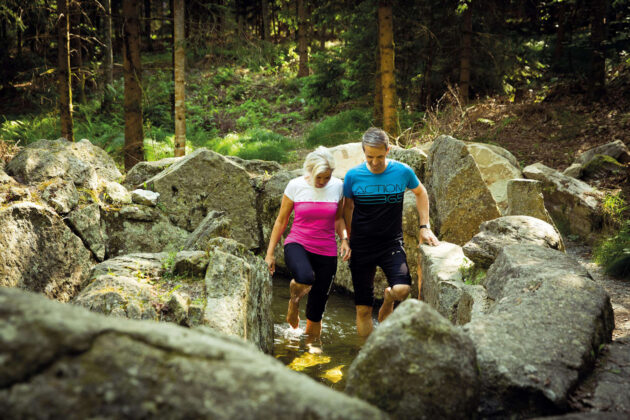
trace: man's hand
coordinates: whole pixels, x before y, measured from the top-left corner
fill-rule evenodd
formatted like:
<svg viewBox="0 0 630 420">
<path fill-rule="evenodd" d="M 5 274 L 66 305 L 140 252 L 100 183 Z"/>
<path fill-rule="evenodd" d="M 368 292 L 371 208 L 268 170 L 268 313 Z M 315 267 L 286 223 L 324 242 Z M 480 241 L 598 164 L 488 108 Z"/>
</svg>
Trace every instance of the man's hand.
<svg viewBox="0 0 630 420">
<path fill-rule="evenodd" d="M 419 244 L 427 244 L 432 246 L 436 246 L 439 245 L 439 241 L 435 235 L 433 233 L 430 228 L 426 228 L 424 227 L 420 229 L 419 236 Z"/>
<path fill-rule="evenodd" d="M 349 243 L 347 239 L 343 239 L 342 241 L 341 239 L 340 252 L 343 261 L 348 261 L 350 257 L 351 253 L 351 249 L 349 245 Z"/>
<path fill-rule="evenodd" d="M 265 258 L 265 261 L 268 267 L 270 274 L 273 275 L 275 271 L 275 258 L 276 257 L 267 255 Z"/>
</svg>

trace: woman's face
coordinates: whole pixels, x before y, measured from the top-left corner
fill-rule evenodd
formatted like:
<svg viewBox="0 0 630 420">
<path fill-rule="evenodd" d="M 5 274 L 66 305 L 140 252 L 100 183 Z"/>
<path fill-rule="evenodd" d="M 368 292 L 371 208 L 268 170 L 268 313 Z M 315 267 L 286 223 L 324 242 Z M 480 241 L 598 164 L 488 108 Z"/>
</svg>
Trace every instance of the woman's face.
<svg viewBox="0 0 630 420">
<path fill-rule="evenodd" d="M 314 181 L 314 186 L 317 188 L 322 188 L 327 185 L 331 178 L 332 173 L 331 169 L 317 174 Z"/>
</svg>

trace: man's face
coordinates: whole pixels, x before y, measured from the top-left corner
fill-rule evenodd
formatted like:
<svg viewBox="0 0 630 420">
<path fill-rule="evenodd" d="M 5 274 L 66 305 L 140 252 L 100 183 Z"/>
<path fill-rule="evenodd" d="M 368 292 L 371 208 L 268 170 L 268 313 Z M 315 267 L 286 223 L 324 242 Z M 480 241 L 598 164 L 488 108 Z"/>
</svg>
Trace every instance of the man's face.
<svg viewBox="0 0 630 420">
<path fill-rule="evenodd" d="M 378 147 L 368 146 L 364 146 L 364 152 L 368 168 L 372 173 L 382 173 L 386 168 L 386 157 L 390 149 L 383 146 Z"/>
</svg>

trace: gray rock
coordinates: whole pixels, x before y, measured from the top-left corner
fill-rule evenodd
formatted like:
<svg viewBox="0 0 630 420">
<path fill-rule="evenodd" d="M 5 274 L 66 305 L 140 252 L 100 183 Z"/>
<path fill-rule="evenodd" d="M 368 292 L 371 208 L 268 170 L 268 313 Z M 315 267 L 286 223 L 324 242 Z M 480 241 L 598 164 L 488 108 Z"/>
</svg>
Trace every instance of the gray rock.
<svg viewBox="0 0 630 420">
<path fill-rule="evenodd" d="M 479 143 L 471 143 L 466 146 L 473 157 L 484 181 L 488 187 L 502 214 L 505 214 L 508 207 L 508 193 L 507 188 L 511 179 L 518 178 L 522 178 L 519 164 L 515 157 L 508 151 L 500 147 L 492 145 Z"/>
<path fill-rule="evenodd" d="M 604 155 L 609 156 L 622 163 L 630 162 L 630 152 L 627 146 L 620 139 L 612 142 L 592 148 L 580 154 L 575 162 L 585 166 L 597 155 Z"/>
<path fill-rule="evenodd" d="M 489 308 L 490 304 L 485 286 L 479 285 L 475 285 L 465 284 L 460 286 L 462 290 L 462 295 L 457 303 L 455 324 L 459 325 L 463 325 L 480 316 L 483 316 Z"/>
<path fill-rule="evenodd" d="M 428 158 L 426 153 L 418 148 L 411 148 L 407 149 L 396 146 L 391 146 L 388 158 L 404 163 L 411 167 L 421 182 L 425 183 L 425 168 Z"/>
<path fill-rule="evenodd" d="M 226 216 L 225 212 L 215 211 L 210 211 L 195 230 L 189 235 L 184 245 L 184 249 L 193 250 L 204 250 L 208 249 L 208 245 L 211 240 L 217 237 L 231 238 L 231 220 Z"/>
<path fill-rule="evenodd" d="M 469 151 L 465 143 L 452 137 L 442 135 L 435 140 L 431 148 L 427 165 L 427 184 L 430 194 L 432 214 L 434 222 L 434 229 L 442 240 L 462 245 L 472 238 L 478 231 L 480 225 L 483 221 L 495 219 L 501 215 L 496 203 L 473 157 Z"/>
<path fill-rule="evenodd" d="M 266 265 L 261 258 L 253 254 L 242 244 L 230 239 L 222 238 L 216 238 L 211 242 L 208 254 L 209 258 L 208 267 L 205 278 L 205 283 L 207 300 L 203 323 L 223 333 L 240 337 L 254 344 L 266 353 L 273 353 L 273 320 L 271 312 L 272 285 L 270 276 Z"/>
<path fill-rule="evenodd" d="M 183 296 L 176 291 L 171 293 L 170 297 L 166 305 L 164 318 L 166 321 L 173 322 L 180 325 L 186 325 L 188 320 L 189 313 L 190 299 Z"/>
<path fill-rule="evenodd" d="M 463 311 L 460 301 L 465 298 L 471 299 L 478 294 L 467 293 L 466 286 L 463 281 L 465 271 L 471 268 L 472 263 L 464 254 L 460 246 L 443 241 L 438 246 L 420 245 L 421 286 L 421 298 L 435 309 L 442 315 L 454 323 L 459 319 L 469 319 L 472 314 L 457 313 Z M 468 306 L 471 312 L 474 302 L 469 302 Z"/>
<path fill-rule="evenodd" d="M 12 289 L 0 288 L 0 399 L 3 415 L 8 418 L 159 418 L 266 419 L 387 419 L 386 415 L 375 408 L 357 399 L 335 392 L 303 375 L 286 369 L 280 362 L 255 350 L 253 346 L 210 331 L 198 331 L 167 324 L 106 318 L 71 305 L 64 305 Z"/>
<path fill-rule="evenodd" d="M 101 184 L 102 186 L 102 191 L 103 201 L 107 203 L 116 204 L 131 204 L 132 200 L 132 197 L 128 190 L 120 184 L 116 182 L 110 181 L 106 181 Z"/>
<path fill-rule="evenodd" d="M 228 159 L 237 164 L 241 166 L 248 172 L 254 175 L 271 175 L 276 172 L 282 170 L 282 166 L 278 163 L 273 161 L 268 161 L 256 159 L 248 160 L 235 156 L 224 156 Z"/>
<path fill-rule="evenodd" d="M 613 313 L 608 295 L 576 261 L 562 252 L 534 245 L 510 245 L 503 249 L 488 272 L 485 282 L 489 297 L 495 302 L 484 316 L 473 319 L 463 327 L 475 344 L 481 380 L 481 397 L 480 414 L 484 417 L 510 416 L 525 417 L 557 413 L 568 410 L 568 394 L 577 385 L 579 377 L 591 369 L 600 345 L 610 341 L 613 327 Z"/>
<path fill-rule="evenodd" d="M 137 252 L 149 252 L 176 251 L 182 248 L 189 234 L 187 231 L 172 224 L 166 215 L 157 208 L 138 205 L 124 205 L 118 209 L 103 209 L 101 215 L 102 222 L 106 233 L 106 255 L 110 258 L 115 256 Z"/>
<path fill-rule="evenodd" d="M 464 245 L 463 250 L 464 254 L 478 266 L 484 268 L 490 267 L 503 247 L 513 244 L 531 244 L 558 250 L 564 251 L 564 246 L 560 235 L 553 226 L 539 219 L 528 216 L 505 216 L 489 221 L 483 222 L 480 227 L 480 232 Z"/>
<path fill-rule="evenodd" d="M 77 187 L 83 187 L 93 190 L 97 189 L 99 179 L 105 181 L 117 181 L 122 177 L 113 160 L 105 151 L 93 145 L 85 139 L 75 143 L 68 142 L 64 139 L 56 140 L 40 140 L 30 144 L 18 153 L 7 166 L 7 172 L 26 184 L 36 184 L 52 178 L 60 177 L 74 182 Z"/>
<path fill-rule="evenodd" d="M 77 292 L 80 285 L 88 276 L 92 263 L 90 252 L 86 249 L 81 241 L 63 222 L 57 214 L 48 209 L 33 203 L 25 202 L 10 205 L 0 211 L 0 286 L 20 288 L 42 293 L 50 298 L 68 302 Z"/>
<path fill-rule="evenodd" d="M 545 206 L 551 215 L 560 232 L 564 234 L 575 234 L 588 239 L 593 239 L 602 226 L 602 215 L 599 205 L 602 198 L 601 192 L 583 182 L 565 175 L 540 163 L 527 166 L 523 171 L 527 178 L 538 180 L 543 183 L 543 191 Z"/>
<path fill-rule="evenodd" d="M 508 182 L 507 188 L 508 200 L 508 208 L 506 215 L 516 216 L 519 215 L 535 217 L 556 227 L 544 204 L 544 199 L 542 186 L 542 182 L 531 179 L 513 179 Z"/>
<path fill-rule="evenodd" d="M 582 171 L 582 164 L 578 163 L 573 163 L 562 172 L 564 175 L 575 178 L 579 179 L 581 177 Z"/>
<path fill-rule="evenodd" d="M 630 337 L 627 336 L 616 340 L 604 347 L 597 362 L 595 370 L 590 374 L 573 394 L 572 400 L 577 402 L 578 408 L 605 412 L 612 417 L 613 413 L 623 414 L 627 417 L 630 412 L 630 368 Z"/>
<path fill-rule="evenodd" d="M 131 193 L 132 202 L 138 204 L 149 206 L 156 206 L 159 198 L 159 194 L 151 191 L 139 189 L 134 189 Z"/>
<path fill-rule="evenodd" d="M 588 163 L 584 165 L 582 172 L 582 178 L 585 182 L 594 183 L 595 185 L 602 180 L 615 176 L 626 174 L 626 179 L 630 174 L 629 167 L 619 162 L 610 156 L 600 154 L 594 156 Z"/>
<path fill-rule="evenodd" d="M 175 255 L 173 266 L 173 275 L 187 275 L 195 277 L 204 277 L 207 270 L 209 259 L 207 252 L 203 251 L 180 251 Z"/>
<path fill-rule="evenodd" d="M 345 393 L 358 397 L 382 409 L 394 418 L 407 419 L 450 419 L 469 418 L 475 411 L 478 403 L 479 391 L 478 373 L 476 367 L 474 346 L 468 337 L 427 305 L 414 299 L 409 299 L 401 304 L 370 336 L 349 369 Z"/>
<path fill-rule="evenodd" d="M 52 178 L 52 179 L 40 185 L 39 188 L 43 190 L 41 196 L 44 201 L 55 210 L 58 214 L 63 215 L 68 213 L 73 210 L 78 203 L 79 199 L 79 195 L 73 181 L 67 181 L 61 178 Z"/>
<path fill-rule="evenodd" d="M 249 175 L 243 167 L 234 163 L 217 153 L 201 148 L 184 157 L 167 169 L 146 182 L 148 189 L 160 193 L 160 203 L 164 208 L 170 219 L 175 225 L 190 232 L 196 228 L 211 210 L 225 211 L 230 219 L 237 222 L 232 227 L 233 237 L 251 249 L 260 247 L 260 234 L 257 222 L 256 206 L 256 196 Z"/>
<path fill-rule="evenodd" d="M 1 167 L 0 170 L 0 184 L 1 184 L 11 183 L 15 181 L 8 175 L 6 173 Z"/>
<path fill-rule="evenodd" d="M 123 185 L 130 190 L 141 188 L 146 189 L 144 183 L 149 179 L 157 175 L 178 161 L 182 159 L 181 157 L 176 157 L 172 158 L 165 158 L 157 161 L 145 162 L 140 162 L 133 166 L 129 172 L 126 175 Z"/>
<path fill-rule="evenodd" d="M 110 275 L 122 277 L 158 278 L 162 276 L 166 269 L 166 262 L 170 254 L 164 253 L 134 253 L 109 259 L 93 267 L 88 278 L 93 279 L 102 275 Z"/>
<path fill-rule="evenodd" d="M 69 225 L 81 239 L 85 245 L 93 254 L 98 261 L 103 261 L 105 257 L 105 239 L 103 230 L 101 226 L 100 217 L 100 209 L 98 204 L 91 204 L 79 207 L 66 216 L 66 220 Z"/>
</svg>

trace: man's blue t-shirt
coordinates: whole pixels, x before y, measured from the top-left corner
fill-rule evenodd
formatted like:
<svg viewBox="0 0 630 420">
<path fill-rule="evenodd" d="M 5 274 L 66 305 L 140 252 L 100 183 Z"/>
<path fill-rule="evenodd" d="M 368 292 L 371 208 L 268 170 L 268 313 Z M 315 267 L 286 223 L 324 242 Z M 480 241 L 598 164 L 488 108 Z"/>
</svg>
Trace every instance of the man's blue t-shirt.
<svg viewBox="0 0 630 420">
<path fill-rule="evenodd" d="M 354 210 L 352 218 L 350 244 L 353 251 L 366 252 L 378 251 L 399 244 L 403 237 L 402 226 L 403 199 L 406 189 L 415 189 L 420 183 L 412 169 L 406 164 L 390 159 L 384 172 L 377 174 L 371 173 L 365 162 L 356 166 L 348 171 L 344 179 L 343 196 L 354 199 Z"/>
</svg>

